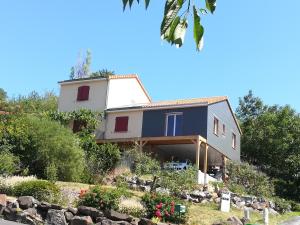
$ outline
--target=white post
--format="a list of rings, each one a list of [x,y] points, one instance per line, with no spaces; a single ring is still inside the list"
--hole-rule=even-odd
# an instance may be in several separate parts
[[[268,208],[264,208],[263,217],[264,223],[265,225],[269,225],[269,212]]]
[[[244,207],[244,217],[246,221],[250,221],[250,211],[248,207]]]

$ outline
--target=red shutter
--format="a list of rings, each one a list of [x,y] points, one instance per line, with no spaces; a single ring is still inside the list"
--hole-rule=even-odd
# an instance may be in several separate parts
[[[78,86],[77,101],[81,101],[88,100],[89,98],[89,93],[90,87],[88,86],[80,86],[79,88]]]
[[[116,117],[115,128],[115,132],[124,132],[128,131],[128,120],[129,120],[128,116],[124,116],[126,117]]]

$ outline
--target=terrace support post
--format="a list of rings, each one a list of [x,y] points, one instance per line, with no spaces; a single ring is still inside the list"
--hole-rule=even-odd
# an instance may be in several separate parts
[[[206,142],[205,146],[204,159],[204,172],[203,170],[204,174],[204,185],[208,184],[207,183],[207,174],[208,160],[207,161],[208,157],[208,145]]]
[[[200,168],[200,156],[201,142],[199,137],[198,137],[195,143],[196,149],[196,167],[198,171]]]
[[[226,163],[227,159],[225,155],[222,155],[222,179],[225,184],[226,182]]]

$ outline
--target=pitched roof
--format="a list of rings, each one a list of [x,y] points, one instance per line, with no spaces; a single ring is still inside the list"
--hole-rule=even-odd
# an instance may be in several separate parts
[[[128,74],[126,75],[110,75],[107,77],[92,77],[76,79],[72,79],[60,81],[57,83],[62,84],[64,84],[81,82],[97,80],[105,80],[122,79],[129,79],[133,78],[136,79],[143,91],[151,103],[151,98],[141,81],[138,76],[139,75],[133,74]]]
[[[211,104],[227,100],[227,97],[225,96],[220,96],[216,97],[211,97],[197,98],[185,99],[171,100],[154,102],[141,106],[144,108],[151,108],[169,106],[176,106],[187,105],[202,104],[204,105]]]

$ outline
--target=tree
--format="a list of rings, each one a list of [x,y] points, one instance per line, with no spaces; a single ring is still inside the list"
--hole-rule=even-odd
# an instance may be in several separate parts
[[[56,177],[60,180],[69,181],[78,181],[81,177],[82,171],[84,167],[84,151],[80,148],[78,138],[72,134],[70,130],[64,127],[57,122],[46,119],[48,118],[27,114],[16,114],[8,116],[10,117],[6,120],[0,120],[0,123],[4,123],[4,126],[1,126],[3,134],[0,140],[0,146],[4,143],[11,145],[11,153],[20,158],[22,169],[28,169],[30,174],[36,175],[41,178],[48,178],[47,175],[51,174],[52,177]],[[54,170],[58,174],[52,174]]]
[[[300,196],[300,166],[299,162],[300,156],[300,116],[296,111],[289,106],[272,106],[264,105],[261,99],[253,96],[252,91],[241,100],[237,110],[237,114],[240,119],[243,132],[241,143],[241,148],[242,158],[252,164],[256,165],[268,175],[278,180],[277,184],[282,188],[276,188],[277,193],[290,197]],[[295,190],[292,192],[287,191],[283,193],[283,186],[290,187],[286,189]]]
[[[183,46],[186,30],[188,26],[188,20],[189,16],[193,16],[193,31],[196,48],[198,51],[202,49],[203,45],[204,28],[201,23],[201,15],[206,15],[209,11],[212,15],[216,8],[216,0],[203,0],[203,3],[205,3],[205,6],[197,5],[195,1],[185,0],[166,0],[164,10],[164,16],[161,24],[160,31],[162,39],[168,42],[172,45],[175,44],[177,48]],[[131,9],[134,0],[122,0],[123,4],[123,9],[124,11],[128,5]],[[145,0],[146,10],[148,7],[151,0]],[[138,4],[141,0],[137,0]]]
[[[112,75],[115,75],[115,72],[110,70],[104,69],[91,73],[90,77],[97,78],[97,77],[102,78],[106,78]]]
[[[86,51],[86,55],[85,55],[83,60],[82,57],[81,52],[79,55],[77,64],[75,66],[71,67],[70,78],[71,79],[76,79],[85,78],[89,77],[90,73],[91,59],[91,52],[92,51],[88,50]]]

